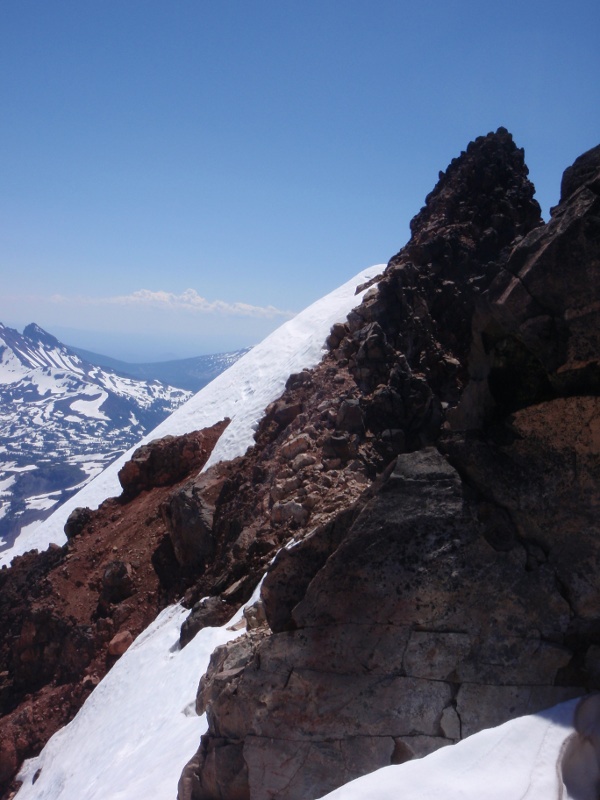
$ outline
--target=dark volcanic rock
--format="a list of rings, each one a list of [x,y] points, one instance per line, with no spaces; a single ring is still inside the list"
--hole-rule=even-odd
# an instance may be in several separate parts
[[[216,544],[213,529],[215,506],[225,481],[218,468],[200,475],[172,494],[161,510],[173,545],[175,556],[180,565],[201,568],[214,555]]]
[[[110,603],[118,603],[131,595],[134,590],[134,584],[132,578],[132,569],[131,565],[122,561],[112,561],[106,567],[102,579],[102,590],[101,594],[103,599]]]
[[[600,168],[600,144],[580,156],[575,161],[573,165],[566,169],[563,175],[561,186],[561,203],[570,198],[573,193],[582,186],[586,184],[592,184],[595,180],[597,187],[598,175]]]
[[[87,507],[77,507],[70,514],[64,527],[64,531],[66,536],[69,540],[80,534],[91,521],[93,512]]]
[[[570,606],[556,589],[556,570],[544,564],[529,570],[525,544],[497,551],[488,542],[486,527],[476,517],[477,504],[467,500],[458,473],[432,448],[399,457],[392,473],[354,521],[335,550],[307,583],[303,558],[296,559],[298,575],[286,556],[285,582],[268,577],[265,605],[277,631],[284,627],[277,619],[278,593],[288,608],[291,586],[302,596],[291,612],[292,630],[222,648],[214,658],[198,697],[199,710],[207,709],[210,727],[224,744],[234,744],[243,756],[250,797],[304,798],[328,791],[364,772],[389,764],[400,746],[405,754],[423,755],[439,746],[519,714],[533,712],[582,692],[579,682],[560,680],[575,653],[565,645],[570,625]],[[204,739],[198,773],[204,779],[202,756],[208,758],[212,746],[210,736]],[[225,792],[226,780],[218,771],[212,780]],[[362,761],[332,755],[362,752]],[[211,796],[201,791],[195,797]]]
[[[542,225],[539,206],[533,198],[534,189],[527,176],[522,152],[503,128],[496,133],[476,139],[459,158],[454,160],[411,224],[412,237],[409,243],[391,260],[381,281],[368,292],[361,306],[349,315],[349,335],[338,343],[335,353],[349,362],[349,369],[363,394],[361,401],[367,431],[382,436],[377,446],[383,465],[400,452],[432,444],[439,434],[445,408],[456,406],[468,378],[467,359],[470,348],[472,316],[479,297],[496,276],[514,238],[526,234]]]
[[[583,156],[586,169],[579,177],[578,189],[568,194],[566,201],[554,209],[549,224],[535,230],[518,242],[478,307],[474,320],[473,350],[470,361],[471,380],[456,415],[450,417],[454,427],[478,428],[494,414],[498,416],[554,397],[600,393],[600,286],[597,278],[600,265],[600,147]]]
[[[189,643],[199,631],[205,627],[217,627],[223,625],[235,612],[235,607],[227,603],[221,598],[213,596],[213,597],[204,598],[195,604],[191,612],[182,625],[180,638],[180,642],[182,647]]]

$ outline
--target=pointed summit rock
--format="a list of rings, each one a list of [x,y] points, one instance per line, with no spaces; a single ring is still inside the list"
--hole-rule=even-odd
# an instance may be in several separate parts
[[[23,337],[35,342],[44,344],[49,347],[64,348],[57,338],[50,334],[35,323],[31,323],[25,327],[23,331]]]
[[[450,271],[446,278],[465,269],[477,275],[477,267],[484,266],[490,260],[496,260],[499,252],[517,237],[542,224],[540,208],[534,197],[534,185],[527,179],[528,169],[524,161],[524,151],[516,146],[510,133],[500,127],[497,132],[479,137],[468,145],[467,149],[452,161],[445,172],[440,172],[438,184],[426,199],[426,204],[411,222],[411,240],[408,246],[410,257],[414,264],[421,267],[431,265],[435,268]]]

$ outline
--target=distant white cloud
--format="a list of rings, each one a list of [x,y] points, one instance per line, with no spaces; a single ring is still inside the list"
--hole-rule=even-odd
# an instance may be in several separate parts
[[[57,294],[53,295],[50,299],[52,303],[72,306],[73,305],[103,306],[107,305],[126,306],[131,306],[193,312],[203,314],[214,314],[268,319],[277,317],[290,318],[294,316],[293,312],[280,310],[273,306],[257,306],[240,302],[230,302],[219,300],[210,301],[200,295],[193,289],[188,289],[180,294],[163,291],[153,291],[146,289],[142,289],[127,295],[120,295],[109,297],[68,296]]]

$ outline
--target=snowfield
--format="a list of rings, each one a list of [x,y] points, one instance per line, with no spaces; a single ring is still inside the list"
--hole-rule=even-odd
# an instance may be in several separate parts
[[[566,739],[573,733],[573,714],[578,701],[572,700],[538,714],[515,719],[495,728],[481,731],[452,746],[441,748],[425,758],[387,767],[357,779],[324,796],[323,800],[543,800],[590,800],[598,795],[569,794],[563,784],[559,767]]]

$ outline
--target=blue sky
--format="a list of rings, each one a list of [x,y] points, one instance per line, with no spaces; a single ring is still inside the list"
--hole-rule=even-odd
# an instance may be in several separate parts
[[[70,343],[131,360],[182,357],[237,348],[257,341],[288,317],[370,264],[387,261],[408,239],[408,225],[442,170],[474,138],[504,124],[523,148],[544,214],[557,202],[562,171],[581,153],[600,142],[600,5],[597,1],[481,3],[468,0],[422,2],[293,0],[1,0],[0,5],[0,320],[17,328],[33,320]]]

